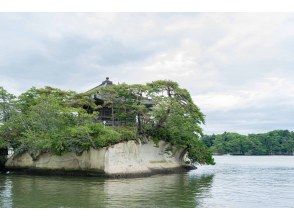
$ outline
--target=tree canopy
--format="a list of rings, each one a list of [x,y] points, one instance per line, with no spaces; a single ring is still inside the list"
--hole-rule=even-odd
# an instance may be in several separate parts
[[[12,94],[8,93],[3,87],[0,87],[0,123],[3,123],[8,120],[11,115],[12,115],[12,111],[14,110],[14,102],[16,97]]]
[[[157,140],[164,140],[178,147],[187,149],[190,159],[195,162],[202,163],[214,164],[211,152],[199,139],[203,135],[201,125],[205,122],[204,115],[194,103],[189,93],[186,89],[180,88],[176,82],[163,80],[159,80],[145,85],[131,85],[123,84],[106,87],[99,87],[95,92],[100,96],[105,98],[108,105],[113,109],[114,117],[122,120],[128,117],[131,119],[137,118],[136,126],[139,135],[147,136]],[[149,100],[152,100],[152,107],[148,107],[144,103]]]
[[[66,91],[49,87],[39,89],[35,88],[30,89],[16,98],[6,92],[4,100],[0,110],[10,116],[5,118],[5,122],[0,128],[0,147],[5,148],[12,147],[16,153],[28,152],[35,157],[41,152],[49,151],[59,154],[69,151],[79,153],[92,147],[97,148],[128,140],[133,140],[145,138],[151,138],[155,141],[164,140],[177,147],[186,149],[192,162],[214,164],[211,152],[201,141],[202,132],[201,125],[205,120],[200,110],[194,103],[188,91],[179,87],[176,82],[160,80],[143,85],[139,84],[132,85],[122,84],[96,88],[96,94],[104,97],[104,104],[113,109],[113,117],[132,122],[123,126],[114,127],[106,126],[96,121],[99,105],[86,93],[81,94],[71,91]],[[8,105],[11,110],[7,114]],[[152,102],[152,105],[145,104]]]

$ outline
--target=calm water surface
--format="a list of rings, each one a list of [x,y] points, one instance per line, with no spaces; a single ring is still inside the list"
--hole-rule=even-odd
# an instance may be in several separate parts
[[[267,156],[257,157],[253,156],[249,157],[245,156],[216,156],[215,159],[218,165],[212,166],[202,166],[198,169],[185,174],[157,175],[145,178],[125,179],[110,179],[91,177],[68,177],[46,176],[37,176],[10,174],[0,174],[0,207],[294,207],[294,157],[288,156]]]

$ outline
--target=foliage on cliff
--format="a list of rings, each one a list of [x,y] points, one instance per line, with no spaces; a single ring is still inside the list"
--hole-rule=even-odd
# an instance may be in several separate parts
[[[294,152],[294,133],[287,130],[277,130],[261,134],[257,134],[241,135],[241,134],[225,132],[226,133],[215,135],[206,135],[203,137],[203,141],[207,147],[211,148],[215,153],[220,154],[245,155],[292,155]]]
[[[154,82],[143,85],[131,85],[123,84],[106,87],[101,87],[97,89],[96,94],[106,98],[108,106],[112,108],[114,112],[114,117],[120,120],[132,119],[137,118],[135,125],[136,125],[139,136],[151,137],[155,140],[164,140],[172,144],[181,148],[186,148],[189,154],[189,158],[194,162],[212,164],[214,164],[211,152],[200,140],[202,133],[201,124],[205,123],[204,116],[199,109],[194,103],[188,91],[179,87],[178,83],[171,81],[159,80]],[[145,104],[152,101],[152,107]]]
[[[14,102],[16,97],[13,95],[9,93],[2,87],[0,87],[0,123],[3,123],[7,121],[11,115],[14,108]]]
[[[21,153],[27,150],[34,158],[41,152],[50,151],[58,154],[69,151],[79,153],[91,147],[97,148],[102,147],[122,141],[137,138],[133,129],[123,128],[119,128],[113,129],[105,126],[100,123],[95,123],[94,119],[95,115],[90,115],[82,108],[84,104],[91,105],[92,100],[72,92],[67,92],[48,87],[43,89],[37,89],[33,88],[21,95],[19,97],[15,105],[14,113],[6,123],[0,127],[0,147],[5,148],[12,147],[16,153]]]
[[[146,137],[156,140],[163,139],[178,147],[187,149],[189,157],[193,162],[212,164],[214,163],[211,152],[201,141],[202,132],[201,125],[204,121],[204,116],[194,103],[188,91],[179,87],[177,83],[170,81],[164,81],[160,80],[144,85],[137,84],[133,85],[122,84],[98,88],[96,94],[104,97],[106,105],[114,111],[113,117],[119,120],[131,122],[127,126],[115,127],[108,127],[96,121],[97,111],[101,106],[97,106],[88,94],[80,94],[70,91],[64,91],[48,87],[40,89],[33,88],[22,94],[14,101],[13,113],[0,129],[0,147],[12,147],[15,151],[20,153],[26,151],[30,152],[34,157],[43,151],[51,151],[57,154],[68,151],[80,152],[91,147],[98,148],[123,141]]]

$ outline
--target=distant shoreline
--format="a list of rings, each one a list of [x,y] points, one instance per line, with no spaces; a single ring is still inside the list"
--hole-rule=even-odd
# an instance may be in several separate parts
[[[210,148],[213,154],[223,155],[227,154],[234,155],[269,155],[294,155],[294,132],[287,130],[275,130],[265,133],[244,135],[236,133],[229,132],[225,132],[222,134],[205,135],[201,138],[203,142],[206,147]]]

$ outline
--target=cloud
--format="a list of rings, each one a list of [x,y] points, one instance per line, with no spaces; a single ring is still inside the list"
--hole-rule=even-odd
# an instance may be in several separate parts
[[[195,101],[207,116],[207,123],[204,128],[208,133],[230,130],[244,133],[266,131],[278,128],[293,129],[294,125],[291,121],[293,108],[294,50],[294,15],[287,13],[0,13],[0,83],[11,92],[18,94],[33,86],[42,86],[49,85],[81,92],[96,86],[108,75],[115,82],[141,83],[159,79],[167,79],[174,80],[190,91]]]
[[[194,100],[207,115],[206,120],[207,121],[206,130],[212,132],[218,132],[218,130],[229,131],[235,131],[236,129],[240,132],[244,133],[253,132],[252,130],[261,132],[266,130],[279,129],[292,129],[293,125],[294,116],[292,113],[294,106],[294,90],[293,86],[294,80],[289,81],[288,79],[275,77],[269,77],[257,82],[250,86],[245,86],[241,88],[224,93],[213,93],[194,96]]]

